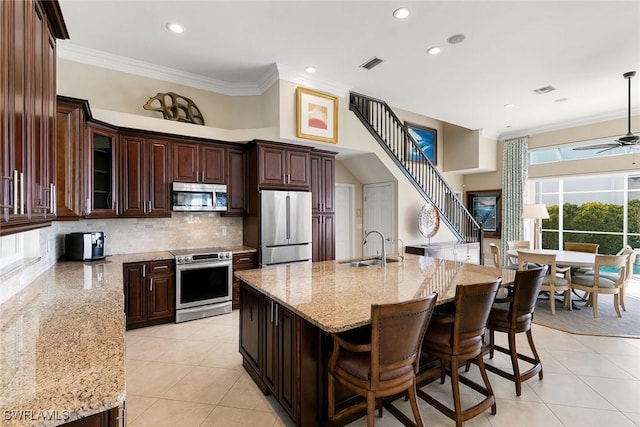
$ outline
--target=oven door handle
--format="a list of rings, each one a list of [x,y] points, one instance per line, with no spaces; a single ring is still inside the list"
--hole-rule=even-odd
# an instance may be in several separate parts
[[[226,260],[222,261],[214,260],[216,261],[211,261],[187,264],[176,265],[176,271],[182,271],[198,269],[216,267],[226,267],[224,266],[232,267],[232,260]]]

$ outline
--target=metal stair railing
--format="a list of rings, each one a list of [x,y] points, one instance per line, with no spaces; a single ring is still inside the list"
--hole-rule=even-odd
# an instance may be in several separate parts
[[[350,91],[350,100],[349,107],[392,159],[425,200],[433,204],[439,212],[441,219],[456,236],[459,243],[479,243],[480,257],[481,263],[483,259],[482,240],[482,229],[426,155],[418,148],[418,144],[408,131],[406,127],[384,101]],[[408,152],[414,159],[417,155],[418,160],[408,160]]]

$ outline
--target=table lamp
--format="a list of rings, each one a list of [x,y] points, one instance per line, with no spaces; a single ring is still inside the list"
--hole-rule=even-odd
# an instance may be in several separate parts
[[[525,204],[523,210],[521,218],[526,219],[534,219],[534,249],[540,249],[540,228],[539,219],[549,219],[549,214],[545,204]]]

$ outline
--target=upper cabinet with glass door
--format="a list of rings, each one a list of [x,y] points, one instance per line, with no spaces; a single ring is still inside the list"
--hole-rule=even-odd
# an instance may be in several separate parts
[[[86,183],[87,195],[85,216],[89,218],[104,218],[117,216],[119,212],[116,180],[117,176],[117,133],[109,128],[91,124],[89,128],[88,154],[86,160]]]

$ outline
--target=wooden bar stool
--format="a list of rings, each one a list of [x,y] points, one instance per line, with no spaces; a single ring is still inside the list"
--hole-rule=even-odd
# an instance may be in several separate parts
[[[428,324],[433,312],[437,297],[435,293],[430,296],[401,303],[371,306],[371,341],[363,344],[345,340],[346,334],[332,334],[334,346],[329,362],[328,391],[328,417],[332,423],[348,417],[367,406],[367,426],[374,427],[375,407],[379,406],[381,398],[395,395],[407,391],[417,427],[423,425],[416,398],[416,374],[418,370],[422,342]],[[366,398],[366,402],[350,406],[337,412],[335,405],[335,381]],[[395,411],[389,408],[391,413],[397,416],[400,411]]]
[[[501,282],[500,277],[496,281],[471,285],[458,285],[455,289],[455,315],[434,316],[430,323],[422,345],[423,355],[427,358],[435,358],[440,360],[440,366],[418,374],[418,388],[440,376],[441,383],[444,383],[445,375],[450,374],[454,406],[453,410],[419,388],[417,391],[419,397],[456,422],[456,426],[460,427],[462,422],[474,417],[490,408],[492,415],[496,413],[495,398],[485,368],[482,356],[483,340],[489,314]],[[484,382],[484,386],[458,374],[459,365],[470,359],[476,359]],[[484,395],[485,399],[470,408],[462,410],[460,395],[460,382]]]

